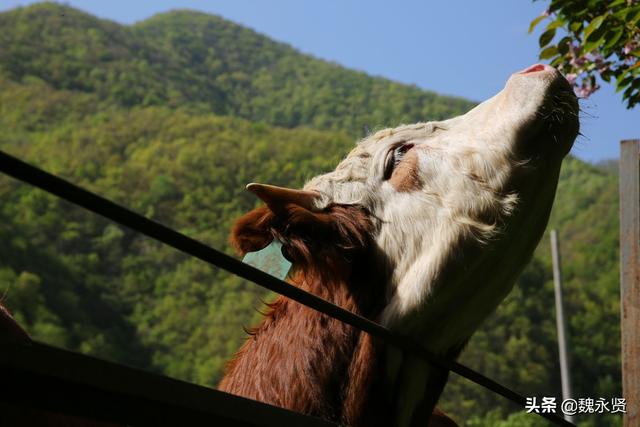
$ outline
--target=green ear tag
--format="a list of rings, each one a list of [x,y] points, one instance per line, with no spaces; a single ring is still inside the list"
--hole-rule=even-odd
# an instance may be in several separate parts
[[[243,259],[243,262],[261,270],[284,281],[292,265],[282,254],[282,243],[275,238],[269,245],[259,251],[247,253]]]

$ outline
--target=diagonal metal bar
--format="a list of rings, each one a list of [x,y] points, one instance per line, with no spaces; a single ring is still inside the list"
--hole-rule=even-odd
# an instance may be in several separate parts
[[[98,195],[22,161],[0,150],[0,171],[17,179],[28,183],[93,212],[190,255],[221,268],[263,287],[330,316],[378,338],[404,351],[410,352],[430,363],[448,370],[512,401],[522,407],[526,407],[526,397],[457,362],[448,360],[433,353],[409,337],[392,331],[368,319],[364,318],[259,270],[185,235],[134,212]],[[560,426],[575,426],[554,413],[537,413],[541,416]]]

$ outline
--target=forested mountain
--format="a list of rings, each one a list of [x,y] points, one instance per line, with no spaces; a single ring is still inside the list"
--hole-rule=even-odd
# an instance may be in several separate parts
[[[462,113],[474,104],[363,74],[314,58],[218,17],[188,11],[168,12],[128,27],[101,20],[72,8],[47,3],[0,13],[0,148],[229,253],[227,234],[233,219],[258,204],[243,188],[251,180],[298,187],[314,175],[332,168],[366,130],[420,120],[440,119]],[[255,323],[262,300],[271,297],[259,288],[9,178],[0,175],[0,296],[35,339],[211,386],[217,383],[224,363],[244,339],[243,327]],[[597,168],[570,157],[564,164],[551,224],[560,231],[575,394],[580,397],[620,397],[619,360],[617,175],[608,168]],[[549,249],[546,238],[513,292],[473,338],[461,361],[529,396],[560,396]],[[517,414],[503,421],[514,408],[495,396],[453,376],[440,405],[469,426],[547,425],[536,417]],[[619,425],[617,417],[580,419],[584,426]]]
[[[161,14],[129,27],[98,19],[78,10],[53,4],[41,4],[0,14],[0,45],[0,68],[12,79],[19,80],[28,75],[39,77],[55,88],[94,93],[103,99],[125,107],[163,105],[172,107],[187,106],[201,111],[232,115],[285,127],[308,126],[323,129],[347,130],[361,135],[364,127],[386,126],[400,122],[414,122],[426,117],[437,119],[457,114],[473,104],[465,100],[442,96],[357,72],[301,54],[294,49],[215,16],[189,11],[178,11]]]

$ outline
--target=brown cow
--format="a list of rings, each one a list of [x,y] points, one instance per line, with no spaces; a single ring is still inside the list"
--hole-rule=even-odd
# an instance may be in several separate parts
[[[254,183],[247,187],[267,204],[238,219],[232,234],[232,242],[241,253],[258,250],[277,238],[294,265],[290,283],[411,337],[442,357],[456,358],[480,323],[506,295],[530,258],[545,229],[553,201],[562,159],[568,152],[578,132],[578,102],[568,82],[553,67],[537,64],[511,76],[503,91],[462,116],[441,122],[422,123],[384,130],[364,139],[332,172],[313,178],[301,191]],[[225,391],[353,426],[424,426],[446,382],[448,374],[418,358],[374,341],[365,334],[280,296],[270,307],[268,312],[229,365],[219,388]],[[431,424],[451,421],[438,413]]]

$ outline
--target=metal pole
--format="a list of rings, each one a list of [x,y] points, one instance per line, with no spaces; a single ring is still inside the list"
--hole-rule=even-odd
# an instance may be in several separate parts
[[[557,234],[556,230],[551,230],[551,247],[553,266],[555,296],[556,318],[559,353],[561,377],[562,393],[563,400],[572,398],[572,393],[570,373],[569,355],[567,341],[567,329],[564,315],[562,291],[562,283],[560,253]],[[573,416],[565,414],[564,417],[569,423],[574,421]]]
[[[626,400],[626,412],[623,423],[624,427],[635,427],[640,425],[640,288],[640,147],[640,140],[626,140],[621,142],[620,171],[619,183],[620,195],[620,262],[621,284],[621,350],[623,396]]]

